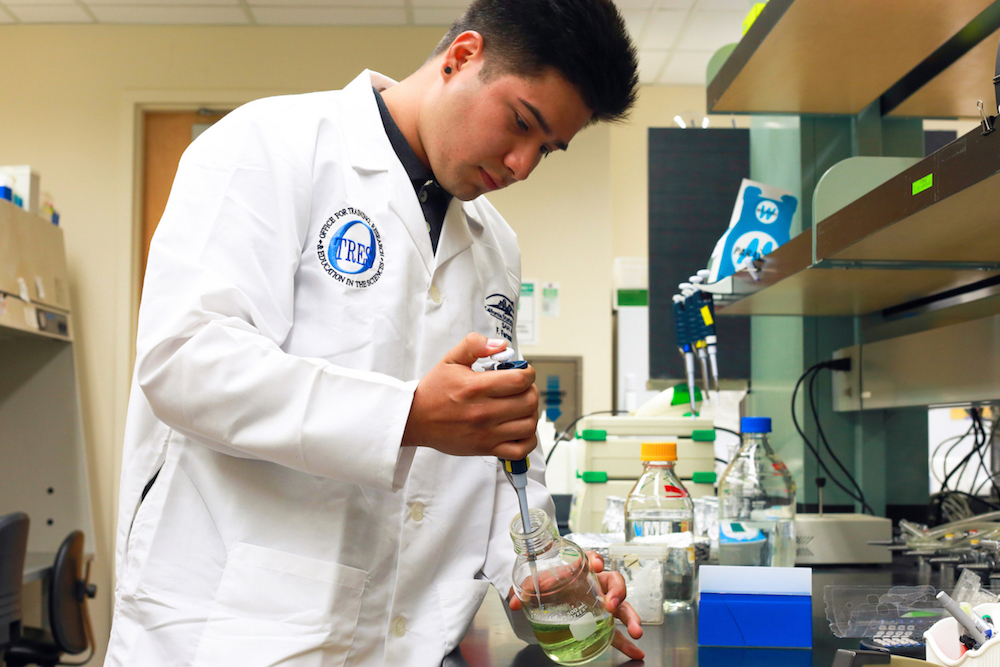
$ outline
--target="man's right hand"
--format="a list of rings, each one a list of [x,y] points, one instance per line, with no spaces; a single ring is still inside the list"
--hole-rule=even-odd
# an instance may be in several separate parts
[[[489,455],[510,460],[524,459],[537,443],[535,431],[538,417],[538,391],[534,384],[535,373],[532,368],[506,370],[502,372],[475,372],[471,367],[477,359],[486,357],[506,349],[506,341],[489,340],[480,334],[470,333],[438,362],[418,383],[403,436],[403,446],[428,446],[453,455]]]

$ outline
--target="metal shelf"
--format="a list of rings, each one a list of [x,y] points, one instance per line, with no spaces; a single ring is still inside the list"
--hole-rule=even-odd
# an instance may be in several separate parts
[[[863,315],[969,286],[1000,275],[1000,242],[996,234],[1000,205],[1000,131],[985,136],[976,129],[870,191],[763,258],[757,278],[744,271],[737,274],[733,283],[736,301],[722,305],[719,312],[736,315]]]
[[[992,75],[1000,24],[1000,5],[990,0],[894,0],[873,3],[867,0],[771,0],[708,86],[707,109],[713,113],[857,114],[879,99],[884,113],[914,117],[975,117],[977,99],[993,101]]]

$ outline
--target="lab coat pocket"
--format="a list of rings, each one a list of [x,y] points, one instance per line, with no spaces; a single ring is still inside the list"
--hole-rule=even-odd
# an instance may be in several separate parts
[[[304,667],[331,667],[343,664],[352,645],[367,575],[364,571],[334,563],[244,543],[237,543],[231,551],[193,663],[197,667],[217,667],[221,665]]]
[[[490,586],[488,581],[472,579],[468,580],[442,582],[436,585],[442,609],[442,621],[445,645],[444,649],[447,654],[458,645],[466,633]]]

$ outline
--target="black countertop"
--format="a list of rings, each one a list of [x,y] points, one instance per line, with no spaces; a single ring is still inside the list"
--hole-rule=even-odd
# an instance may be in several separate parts
[[[829,667],[838,648],[858,649],[859,639],[840,639],[834,636],[826,618],[823,592],[826,585],[867,585],[872,586],[917,585],[917,571],[911,559],[898,559],[892,566],[869,566],[812,568],[813,649],[761,649],[698,647],[697,642],[697,608],[668,615],[661,626],[643,625],[644,636],[634,642],[646,653],[644,661],[631,661],[615,649],[608,649],[602,656],[587,664],[595,667],[615,667],[623,665],[645,665],[651,667],[766,667]],[[526,645],[513,634],[497,593],[490,591],[459,648],[461,655],[455,652],[443,663],[448,667],[550,667],[555,664],[547,658],[538,646]]]

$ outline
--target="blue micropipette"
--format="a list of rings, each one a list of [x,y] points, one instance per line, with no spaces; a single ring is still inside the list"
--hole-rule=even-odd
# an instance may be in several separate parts
[[[676,342],[679,349],[684,357],[686,374],[692,418],[697,418],[697,410],[695,398],[695,377],[694,354],[691,344],[688,329],[688,317],[685,308],[685,299],[680,295],[674,295],[673,300],[673,308]]]

